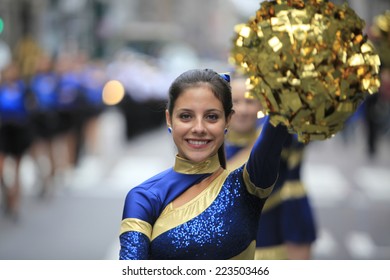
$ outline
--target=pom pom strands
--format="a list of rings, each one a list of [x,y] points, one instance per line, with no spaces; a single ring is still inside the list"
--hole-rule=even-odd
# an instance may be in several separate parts
[[[379,73],[380,60],[373,46],[361,32],[365,24],[347,4],[339,6],[327,1],[315,0],[281,0],[262,2],[254,17],[245,24],[235,26],[234,44],[231,50],[230,62],[235,65],[249,77],[249,93],[260,100],[266,114],[270,114],[270,122],[275,125],[282,123],[287,126],[291,133],[297,133],[299,141],[304,142],[329,138],[342,129],[344,123],[368,94],[376,93],[380,85],[378,71]]]

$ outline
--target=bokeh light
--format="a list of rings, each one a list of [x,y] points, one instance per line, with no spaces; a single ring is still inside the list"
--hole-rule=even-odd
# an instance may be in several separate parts
[[[116,80],[109,80],[105,85],[103,89],[103,93],[102,96],[104,104],[111,106],[118,104],[124,97],[125,93],[125,91],[124,87],[121,82],[120,82]]]

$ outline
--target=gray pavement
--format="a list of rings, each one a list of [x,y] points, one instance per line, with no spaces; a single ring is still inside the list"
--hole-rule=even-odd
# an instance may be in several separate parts
[[[15,223],[0,216],[0,259],[21,259],[92,260],[117,259],[119,248],[118,235],[124,198],[129,189],[152,175],[169,167],[173,162],[175,151],[169,135],[164,127],[158,128],[127,142],[124,137],[123,120],[120,114],[114,110],[106,113],[101,117],[100,143],[101,143],[99,156],[83,155],[79,165],[66,179],[65,184],[56,186],[48,197],[42,199],[38,198],[35,182],[34,167],[30,158],[26,155],[23,174],[24,183],[22,209],[19,221]],[[390,139],[382,138],[379,144],[379,152],[376,158],[370,159],[366,155],[364,127],[359,123],[346,143],[341,134],[329,140],[311,143],[307,149],[303,171],[303,178],[312,201],[319,230],[319,237],[313,248],[315,259],[390,259]]]

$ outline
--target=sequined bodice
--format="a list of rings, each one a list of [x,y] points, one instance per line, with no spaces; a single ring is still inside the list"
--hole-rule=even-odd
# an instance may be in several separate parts
[[[209,187],[220,189],[216,197],[207,208],[195,217],[164,232],[151,241],[151,259],[222,259],[231,258],[244,251],[255,238],[256,234],[257,222],[260,212],[262,204],[258,198],[250,195],[246,190],[242,178],[242,173],[243,169],[241,168],[228,175],[222,186],[214,185]],[[202,197],[194,202],[190,202],[193,209],[201,209],[204,205]],[[172,210],[177,213],[170,212],[166,215],[186,215],[187,207]],[[155,227],[164,227],[158,219],[155,224]],[[209,196],[205,193],[200,195]]]

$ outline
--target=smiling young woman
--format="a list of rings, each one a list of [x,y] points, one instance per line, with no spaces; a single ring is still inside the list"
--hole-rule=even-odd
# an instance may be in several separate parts
[[[217,153],[219,148],[224,143],[224,130],[228,125],[231,115],[230,113],[226,119],[221,101],[217,98],[209,87],[205,85],[186,89],[177,99],[172,114],[172,118],[168,109],[166,112],[167,125],[172,128],[172,135],[180,157],[185,158],[194,162],[199,162],[203,161]]]
[[[177,149],[177,153],[173,167],[158,174],[130,190],[125,201],[120,234],[120,259],[254,259],[256,231],[262,208],[273,187],[277,177],[282,146],[288,133],[286,128],[282,126],[274,127],[267,122],[252,151],[251,155],[245,164],[233,170],[227,170],[224,146],[224,139],[233,111],[231,89],[229,83],[221,75],[210,69],[199,70],[195,69],[183,73],[173,82],[169,90],[169,98],[166,114],[166,121]]]

